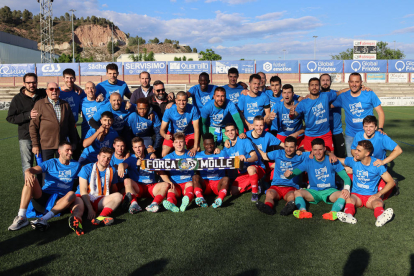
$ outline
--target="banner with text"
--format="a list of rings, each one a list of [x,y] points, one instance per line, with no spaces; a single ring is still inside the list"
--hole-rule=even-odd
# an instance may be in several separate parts
[[[351,73],[355,72],[362,73],[386,73],[387,71],[387,60],[345,60],[345,73]]]
[[[81,76],[99,76],[106,75],[106,66],[111,63],[113,63],[117,64],[118,68],[119,74],[122,74],[122,63],[120,62],[96,62],[94,63],[80,63],[81,69]]]
[[[79,64],[77,63],[39,63],[37,64],[36,65],[37,71],[37,75],[40,77],[53,76],[63,76],[62,74],[64,70],[69,68],[74,70],[75,71],[75,75],[78,76],[79,74]]]
[[[343,61],[341,60],[301,60],[300,62],[301,68],[300,70],[302,74],[303,73],[343,73]]]
[[[227,74],[230,68],[234,68],[238,69],[240,75],[241,74],[253,74],[254,72],[254,61],[212,61],[212,64],[213,74]]]
[[[169,74],[199,74],[203,72],[210,73],[210,61],[170,61],[172,62],[168,62]]]
[[[256,61],[256,71],[258,72],[262,71],[266,73],[299,73],[299,63],[298,61],[276,60],[258,60],[260,61]]]
[[[410,73],[414,72],[414,60],[389,60],[388,63],[388,72],[391,73]]]
[[[235,169],[243,167],[243,163],[238,156],[229,158],[219,157],[206,158],[180,159],[146,159],[141,162],[141,169],[150,170],[165,170],[169,171],[174,170],[186,171],[197,170],[204,170],[221,169],[225,170],[230,169]]]
[[[164,61],[149,61],[145,62],[124,62],[124,74],[127,75],[135,75],[139,74],[144,71],[145,71],[151,74],[166,74],[167,72],[166,68],[167,70],[166,62]]]
[[[27,73],[35,73],[35,64],[0,64],[0,77],[18,77],[23,76]]]

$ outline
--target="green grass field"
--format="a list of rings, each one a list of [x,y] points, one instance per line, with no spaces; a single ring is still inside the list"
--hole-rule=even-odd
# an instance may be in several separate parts
[[[0,274],[5,275],[20,275],[24,274],[45,275],[256,275],[414,275],[414,239],[413,222],[414,212],[413,203],[414,187],[412,183],[414,176],[413,162],[414,154],[414,107],[385,107],[386,120],[385,131],[400,145],[404,152],[391,167],[391,174],[399,180],[401,194],[386,201],[386,207],[393,207],[395,215],[394,220],[380,228],[376,228],[373,211],[366,209],[357,210],[358,223],[354,225],[322,220],[322,214],[329,211],[331,206],[322,204],[309,206],[314,219],[300,220],[293,217],[270,216],[260,213],[250,201],[250,193],[234,199],[227,197],[222,208],[216,209],[211,208],[201,209],[194,205],[185,212],[176,214],[164,210],[154,214],[146,212],[133,215],[115,212],[116,224],[109,227],[93,227],[90,223],[84,222],[85,235],[78,237],[68,226],[68,214],[51,220],[51,228],[46,232],[37,232],[28,227],[14,232],[6,231],[18,211],[21,191],[23,183],[16,127],[5,120],[8,112],[0,110],[0,179]],[[283,202],[275,206],[278,213],[283,206]],[[150,200],[139,203],[144,207],[149,204]],[[209,205],[215,198],[209,197]]]

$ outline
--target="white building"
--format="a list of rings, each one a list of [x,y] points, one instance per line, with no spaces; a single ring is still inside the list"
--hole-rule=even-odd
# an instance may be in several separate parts
[[[181,61],[185,55],[187,62],[190,58],[194,61],[200,61],[198,60],[203,56],[197,53],[155,53],[154,56],[155,61],[174,61],[174,58],[181,58]],[[131,61],[133,60],[128,57],[132,54],[122,54],[117,58],[117,62],[133,62]]]

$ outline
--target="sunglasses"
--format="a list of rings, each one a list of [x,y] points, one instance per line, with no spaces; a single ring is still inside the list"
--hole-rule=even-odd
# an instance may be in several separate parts
[[[59,88],[48,88],[49,91],[59,91]]]
[[[165,88],[161,89],[154,90],[157,92],[165,92]]]
[[[38,83],[36,82],[24,82],[27,84],[32,84],[33,85]]]

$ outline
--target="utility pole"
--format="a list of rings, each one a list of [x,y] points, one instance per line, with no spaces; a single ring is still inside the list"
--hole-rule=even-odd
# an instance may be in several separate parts
[[[316,38],[319,36],[313,36],[314,40],[314,58],[316,61]]]
[[[53,27],[53,13],[52,6],[53,0],[37,0],[38,3],[40,3],[40,40],[41,44],[40,48],[41,52],[41,63],[54,63],[54,50]]]
[[[73,22],[74,24],[74,17],[73,19],[74,12],[77,10],[72,9],[70,10],[68,10],[72,12],[72,39],[73,53],[73,57],[72,62],[75,63],[75,48],[74,33],[74,27]]]
[[[138,44],[138,60],[139,58],[139,53],[140,55],[139,47],[140,41],[139,40],[139,36],[137,36]]]
[[[284,54],[284,61],[285,59],[285,54],[286,50],[285,49],[283,50]]]
[[[111,40],[112,44],[111,42],[112,46],[112,62],[114,62],[114,50],[113,35],[113,21],[112,23],[112,27]]]

